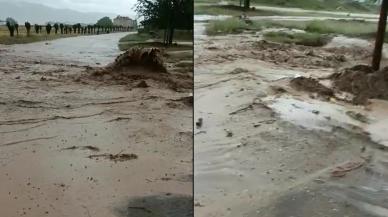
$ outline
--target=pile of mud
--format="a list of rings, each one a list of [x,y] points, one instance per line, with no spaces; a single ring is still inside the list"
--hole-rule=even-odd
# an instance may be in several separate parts
[[[388,100],[388,66],[378,71],[374,71],[370,66],[364,65],[357,65],[352,67],[341,69],[340,71],[333,74],[327,78],[334,84],[330,88],[322,84],[318,79],[302,77],[295,78],[290,81],[290,85],[295,89],[301,91],[305,91],[311,93],[315,93],[319,96],[328,99],[331,97],[336,97],[334,92],[339,92],[341,91],[349,93],[353,95],[351,99],[352,103],[358,105],[366,105],[369,99],[379,99]]]
[[[285,65],[293,67],[311,68],[337,68],[343,65],[350,60],[364,60],[370,57],[370,51],[360,48],[327,48],[321,47],[313,48],[308,46],[289,44],[285,44],[270,42],[263,40],[253,44],[253,48],[257,51],[252,51],[256,58],[268,62]]]
[[[168,72],[163,59],[162,51],[157,48],[142,48],[136,47],[128,50],[117,57],[113,63],[101,68],[88,68],[87,78],[82,77],[77,80],[85,81],[85,79],[91,79],[103,82],[107,84],[113,83],[114,84],[123,84],[121,85],[136,84],[132,87],[139,87],[140,83],[142,88],[146,88],[154,86],[161,87],[166,87],[177,91],[180,89],[192,89],[192,78],[190,73],[184,74],[172,74]],[[150,85],[150,83],[154,83],[156,85]]]
[[[328,99],[334,96],[334,91],[331,89],[321,84],[318,80],[311,78],[302,77],[298,77],[291,80],[290,85],[297,90],[304,91],[306,91],[318,94],[320,96],[326,97]]]
[[[116,58],[114,62],[108,65],[107,68],[118,69],[128,67],[139,66],[143,67],[160,72],[168,72],[164,65],[162,57],[162,51],[157,48],[148,48],[134,47],[121,54]]]
[[[364,65],[356,65],[356,66],[349,68],[344,69],[339,72],[334,74],[330,77],[332,80],[335,88],[342,91],[348,92],[354,95],[353,102],[355,104],[366,104],[368,99],[381,99],[388,100],[388,66],[378,71],[374,71],[371,67]]]

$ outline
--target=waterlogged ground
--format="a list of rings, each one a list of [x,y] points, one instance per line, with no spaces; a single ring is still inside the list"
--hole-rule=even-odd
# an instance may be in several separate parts
[[[1,216],[13,217],[20,216],[38,217],[45,216],[55,217],[72,216],[82,217],[167,216],[187,216],[191,213],[192,177],[192,109],[184,99],[191,95],[190,90],[172,90],[156,80],[144,80],[149,87],[137,86],[142,80],[115,82],[106,83],[90,79],[86,76],[81,80],[76,78],[92,66],[102,66],[113,61],[120,52],[117,47],[117,42],[125,33],[70,38],[25,45],[0,46],[0,204]],[[166,212],[162,207],[171,207]]]
[[[372,100],[368,106],[356,106],[341,100],[340,92],[337,99],[324,99],[313,93],[296,90],[290,86],[290,79],[301,76],[320,78],[325,78],[339,67],[345,67],[360,63],[370,63],[370,42],[340,37],[334,39],[326,48],[312,48],[289,45],[285,46],[262,42],[260,33],[254,34],[249,33],[212,37],[204,35],[205,23],[199,22],[195,23],[195,120],[202,119],[195,130],[195,214],[200,217],[242,216],[247,217],[275,217],[294,216],[303,217],[388,216],[386,189],[388,183],[387,156],[386,149],[388,139],[386,135],[388,103],[384,101]],[[325,85],[331,86],[329,82],[324,81]]]

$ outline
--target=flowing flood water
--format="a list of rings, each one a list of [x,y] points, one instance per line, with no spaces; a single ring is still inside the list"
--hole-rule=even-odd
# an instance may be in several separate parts
[[[91,79],[76,79],[94,66],[103,66],[113,61],[119,52],[117,41],[127,33],[70,38],[24,45],[0,46],[0,204],[1,216],[48,216],[55,217],[72,216],[87,217],[160,216],[161,207],[171,207],[165,216],[185,216],[191,214],[192,174],[192,108],[180,99],[190,96],[191,90],[173,90],[155,80],[150,79],[146,80],[148,87],[139,87],[138,83],[142,81],[102,82]]]
[[[271,44],[260,42],[261,36],[246,33],[238,35],[216,36],[204,36],[206,23],[201,22],[199,18],[195,24],[195,108],[194,119],[203,121],[195,130],[195,214],[201,217],[237,216],[252,217],[273,217],[296,216],[303,217],[388,216],[388,207],[385,203],[388,183],[387,157],[386,148],[388,137],[383,133],[387,128],[387,118],[388,104],[384,101],[372,100],[369,106],[357,106],[333,99],[322,100],[308,93],[297,91],[289,86],[289,81],[293,78],[301,76],[323,78],[335,72],[327,57],[343,52],[347,60],[339,66],[346,66],[370,60],[360,57],[354,57],[353,47],[343,49],[338,39],[334,39],[330,47],[314,50],[315,57],[300,58],[308,52],[308,48],[300,48],[289,46],[283,51],[281,47],[267,49]],[[288,57],[288,63],[281,60],[283,53]],[[369,49],[363,42],[357,49]]]

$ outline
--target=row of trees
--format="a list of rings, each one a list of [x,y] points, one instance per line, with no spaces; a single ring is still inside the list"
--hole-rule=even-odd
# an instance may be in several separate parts
[[[138,0],[135,9],[139,16],[143,18],[142,25],[146,27],[164,30],[164,43],[168,45],[172,44],[174,36],[174,31],[177,29],[189,30],[193,30],[193,0]]]
[[[92,25],[81,25],[80,23],[72,25],[68,25],[61,23],[57,23],[53,24],[53,25],[49,23],[43,26],[36,24],[32,26],[29,22],[25,22],[25,26],[27,34],[27,36],[31,36],[31,28],[33,27],[35,32],[37,34],[41,34],[44,30],[49,36],[53,32],[56,34],[98,34],[103,33],[118,32],[129,31],[130,27],[117,26],[113,25],[113,23],[109,17],[104,17],[99,20],[96,24]],[[6,18],[6,25],[9,31],[11,37],[14,37],[15,33],[19,36],[19,24],[15,19],[11,18]]]

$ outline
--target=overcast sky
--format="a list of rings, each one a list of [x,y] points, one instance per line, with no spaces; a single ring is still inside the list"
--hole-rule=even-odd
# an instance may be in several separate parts
[[[137,0],[38,0],[40,1],[34,0],[10,0],[13,1],[22,1],[26,2],[37,3],[56,8],[69,9],[75,10],[83,12],[100,12],[111,13],[119,15],[129,15],[132,17],[137,16],[133,9],[133,7]]]

